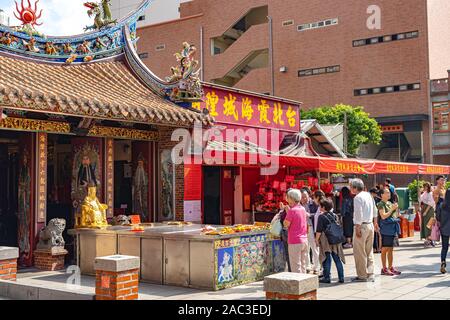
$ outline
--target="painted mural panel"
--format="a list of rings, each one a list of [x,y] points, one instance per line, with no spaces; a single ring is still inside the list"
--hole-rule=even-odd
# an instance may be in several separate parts
[[[170,221],[175,219],[175,202],[174,200],[175,196],[174,189],[175,185],[174,181],[175,177],[175,167],[172,161],[171,156],[171,149],[162,150],[160,158],[161,185],[160,204],[159,221]]]
[[[23,266],[28,265],[27,261],[31,260],[31,243],[30,239],[31,221],[31,183],[30,154],[25,148],[22,153],[19,172],[18,193],[18,235],[19,257],[19,264]]]
[[[274,240],[272,243],[272,247],[273,265],[274,273],[277,273],[284,272],[286,267],[286,261],[283,242],[279,240]]]
[[[266,234],[245,236],[216,240],[214,245],[216,250],[215,266],[216,270],[216,288],[221,289],[238,285],[262,280],[266,276],[272,273],[280,272],[284,271],[285,262],[282,241],[272,239]]]
[[[218,275],[217,282],[220,284],[231,282],[235,279],[234,262],[234,247],[224,248],[218,250]]]

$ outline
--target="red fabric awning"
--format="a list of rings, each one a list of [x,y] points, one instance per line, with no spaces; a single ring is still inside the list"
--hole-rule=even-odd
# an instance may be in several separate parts
[[[242,153],[238,152],[227,152],[223,151],[220,156],[208,154],[203,156],[203,165],[219,166],[224,165],[231,166],[235,165],[242,166],[254,166],[263,167],[277,164],[277,160],[279,166],[299,167],[304,169],[305,171],[320,170],[320,172],[351,174],[366,174],[371,175],[378,174],[421,175],[450,175],[450,166],[446,166],[380,161],[376,160],[354,159],[346,159],[326,157],[288,156],[266,155]],[[218,159],[223,161],[215,163]],[[199,157],[196,163],[199,163]]]

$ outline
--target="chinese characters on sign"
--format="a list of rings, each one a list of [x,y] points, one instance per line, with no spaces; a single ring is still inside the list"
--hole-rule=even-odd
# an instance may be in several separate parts
[[[399,124],[401,125],[391,125],[381,126],[381,131],[382,129],[383,133],[400,133],[404,132],[404,129],[403,125]]]
[[[203,98],[203,102],[198,102],[192,103],[192,107],[198,110],[208,109],[210,115],[214,117],[217,123],[221,123],[269,129],[277,129],[283,131],[299,132],[300,128],[300,111],[298,105],[291,105],[267,98],[242,94],[208,87],[204,87],[205,94]]]
[[[447,175],[450,173],[449,168],[450,167],[445,166],[425,165],[420,165],[419,168],[419,174],[432,175]]]
[[[38,149],[37,155],[38,159],[37,186],[38,202],[37,200],[38,210],[38,223],[46,223],[46,216],[47,194],[47,134],[41,132],[37,133]]]
[[[108,206],[107,217],[110,218],[114,215],[113,211],[114,205],[114,139],[106,139],[106,202]]]

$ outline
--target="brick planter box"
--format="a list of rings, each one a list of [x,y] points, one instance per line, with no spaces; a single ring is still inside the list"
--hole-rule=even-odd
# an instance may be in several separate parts
[[[53,248],[49,250],[36,250],[34,253],[34,261],[35,267],[41,270],[49,271],[53,271],[60,270],[64,269],[65,264],[64,262],[65,256],[68,252],[67,250],[60,248]]]
[[[17,277],[17,261],[19,254],[19,249],[10,247],[0,247],[0,280],[5,280],[16,281]]]
[[[319,286],[318,278],[316,275],[312,275],[292,273],[280,273],[266,277],[264,278],[264,290],[266,293],[266,300],[317,300],[317,290]]]
[[[138,300],[138,291],[139,275],[140,261],[139,257],[123,256],[113,256],[96,258],[94,266],[96,273],[96,300]]]

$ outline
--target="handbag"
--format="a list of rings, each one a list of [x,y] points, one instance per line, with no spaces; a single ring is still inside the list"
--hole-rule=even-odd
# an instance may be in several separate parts
[[[283,227],[280,220],[280,216],[278,213],[273,219],[271,222],[270,230],[270,234],[274,236],[275,237],[281,237],[281,232],[283,228]]]
[[[381,234],[387,236],[393,236],[400,235],[401,233],[399,222],[399,219],[395,219],[395,218],[390,217],[386,219],[380,219],[379,225]]]
[[[434,225],[436,225],[437,220],[436,220],[434,217],[430,219],[426,227],[429,229],[432,229]]]
[[[440,223],[438,222],[436,222],[432,227],[431,236],[431,240],[434,241],[440,241],[441,239],[440,227]]]
[[[337,221],[334,215],[328,214],[324,215],[324,216],[330,223],[324,232],[330,245],[338,245],[346,242],[346,237],[345,239],[343,228]],[[329,216],[331,216],[332,220],[329,219]]]

